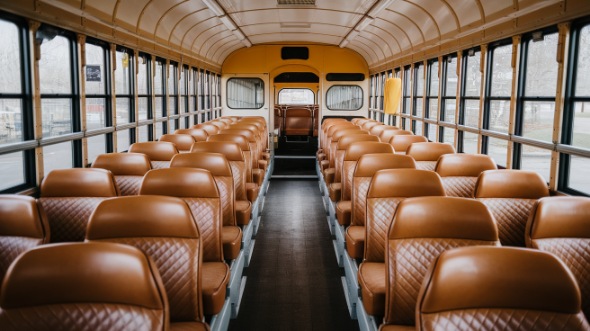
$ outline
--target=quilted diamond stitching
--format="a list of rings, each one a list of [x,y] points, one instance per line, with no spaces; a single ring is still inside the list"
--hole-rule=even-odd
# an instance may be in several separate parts
[[[106,198],[94,197],[66,197],[62,198],[40,198],[39,202],[46,213],[50,228],[51,243],[61,242],[80,241],[84,241],[88,221],[91,214],[100,202]]]
[[[139,190],[144,176],[136,176],[120,175],[115,176],[115,180],[120,192],[120,196],[139,195]]]
[[[116,238],[110,239],[107,241],[131,245],[138,248],[153,259],[160,273],[168,297],[170,309],[170,319],[175,321],[200,320],[198,295],[199,263],[198,251],[199,247],[199,240],[187,238],[170,238],[160,237],[158,238]]]
[[[450,176],[448,177],[441,177],[442,183],[445,190],[446,195],[449,196],[458,197],[473,198],[474,194],[475,186],[477,179],[477,177],[458,176]]]
[[[231,177],[219,176],[215,176],[214,178],[218,189],[221,203],[223,224],[225,226],[231,226],[236,225],[235,219],[234,208],[233,203],[234,203],[233,180]]]
[[[209,262],[222,261],[221,224],[220,212],[221,210],[219,199],[209,198],[191,198],[189,199],[184,199],[187,203],[197,223],[203,245],[203,262]]]
[[[351,200],[352,194],[353,177],[354,171],[356,165],[356,161],[344,161],[342,169],[342,200]]]
[[[367,239],[365,245],[365,256],[367,261],[372,262],[380,262],[384,263],[385,257],[385,247],[387,240],[387,233],[398,205],[404,198],[373,198],[371,199],[367,199],[367,218],[366,233]]]
[[[422,314],[422,330],[462,330],[466,331],[473,330],[524,331],[533,330],[538,331],[583,330],[587,330],[589,326],[581,313],[577,315],[538,311],[532,311],[512,309],[468,309],[429,314]]]
[[[590,318],[590,239],[586,238],[550,238],[546,239],[539,239],[535,240],[537,247],[542,250],[547,251],[556,255],[569,267],[576,279],[581,290],[582,304],[582,309],[586,316]]]
[[[21,331],[26,330],[49,331],[57,330],[66,331],[134,331],[163,329],[163,311],[148,309],[143,307],[112,304],[94,303],[90,304],[72,304],[50,305],[0,311],[0,323],[3,331]]]
[[[10,264],[15,260],[17,256],[24,252],[41,244],[42,239],[33,238],[10,236],[0,236],[0,284],[2,284],[2,281]]]
[[[352,214],[351,223],[352,225],[365,226],[366,222],[366,211],[367,195],[370,184],[372,177],[358,177],[354,179],[353,186],[354,184],[353,191],[352,207],[351,210]]]
[[[156,169],[169,168],[170,162],[171,161],[151,161],[151,165],[153,169]]]
[[[502,245],[525,247],[525,238],[524,234],[527,220],[533,205],[537,200],[535,199],[517,199],[495,198],[480,198],[479,200],[486,205],[495,218],[498,226],[499,238]]]
[[[418,294],[425,275],[432,261],[443,252],[453,248],[476,245],[487,245],[491,242],[463,239],[446,238],[442,239],[436,238],[415,238],[413,239],[389,240],[389,271],[391,287],[391,294],[388,298],[390,305],[394,324],[409,325],[415,325],[415,310]]]
[[[434,171],[437,161],[416,161],[416,169]]]
[[[238,161],[229,161],[231,167],[234,184],[234,188],[236,196],[236,200],[247,200],[246,189],[245,185],[246,181],[245,173],[246,174],[245,166],[244,162]]]

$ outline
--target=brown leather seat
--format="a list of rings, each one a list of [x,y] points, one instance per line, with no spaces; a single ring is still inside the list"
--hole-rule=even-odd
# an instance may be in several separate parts
[[[488,207],[494,216],[497,222],[499,231],[499,237],[502,245],[525,247],[525,228],[531,210],[537,199],[544,197],[549,196],[548,186],[544,179],[537,173],[532,171],[516,170],[489,170],[481,173],[477,181],[474,196]]]
[[[374,278],[367,277],[367,285],[378,287],[382,285],[380,278],[382,273],[386,274],[385,314],[384,319],[385,324],[415,326],[415,308],[421,284],[432,261],[442,252],[459,247],[479,245],[490,245],[499,246],[498,231],[493,217],[484,204],[476,200],[453,197],[421,197],[406,199],[399,204],[393,220],[388,231],[388,239],[385,247],[387,256],[385,265],[373,263],[365,267],[372,267],[374,274]]]
[[[223,307],[226,296],[226,289],[230,276],[230,269],[224,261],[222,239],[222,227],[221,204],[215,180],[209,171],[201,169],[185,168],[168,168],[166,169],[153,169],[145,175],[140,191],[140,195],[161,195],[181,198],[188,205],[201,234],[200,238],[203,244],[202,265],[203,280],[202,285],[204,313],[208,315],[214,315],[220,312]],[[165,214],[158,214],[166,221],[170,217]]]
[[[211,124],[217,126],[219,129],[220,130],[228,129],[230,124],[223,121],[217,120],[219,119],[216,119],[209,121],[206,123]]]
[[[168,331],[169,307],[161,277],[152,260],[135,247],[110,243],[70,243],[58,245],[49,245],[30,250],[19,256],[10,269],[2,286],[0,301],[0,329],[4,331],[36,330],[43,331],[110,330],[114,331],[135,330]],[[205,330],[206,326],[201,324],[196,330]]]
[[[414,143],[423,142],[428,142],[428,139],[426,137],[418,135],[395,135],[391,137],[389,143],[393,146],[397,153],[401,154],[405,154],[410,145]]]
[[[341,176],[341,169],[342,161],[344,154],[344,149],[341,144],[339,149],[339,140],[345,137],[349,137],[354,135],[358,135],[371,136],[365,139],[374,139],[367,131],[361,130],[356,127],[352,127],[348,128],[343,128],[334,132],[329,149],[329,156],[330,163],[329,168],[325,169],[322,173],[326,184],[337,183],[341,181],[340,174]]]
[[[207,142],[226,142],[237,143],[241,150],[243,155],[243,159],[245,163],[245,170],[246,180],[245,187],[247,195],[248,200],[252,203],[256,201],[259,191],[259,185],[253,181],[253,176],[252,159],[254,155],[247,138],[241,135],[235,134],[217,134],[208,138]]]
[[[525,232],[526,246],[549,252],[560,258],[569,268],[575,277],[581,290],[582,304],[582,309],[587,319],[590,318],[590,198],[584,197],[547,197],[539,200],[532,208]]]
[[[169,162],[173,156],[179,153],[174,143],[162,141],[149,141],[147,142],[141,142],[132,144],[129,148],[128,152],[133,153],[141,153],[145,154],[149,157],[153,169],[165,168],[169,166]]]
[[[311,135],[313,131],[313,120],[312,115],[310,110],[305,108],[290,108],[285,110],[285,135],[288,136],[302,135],[307,136]]]
[[[539,251],[515,248],[479,246],[459,248],[442,253],[433,263],[426,276],[422,286],[416,308],[417,329],[426,331],[435,330],[554,330],[590,330],[589,325],[580,309],[580,292],[572,275],[563,264],[553,255]]]
[[[387,232],[393,220],[397,205],[406,198],[428,196],[444,196],[444,190],[439,177],[435,172],[413,169],[388,169],[377,171],[373,177],[367,195],[365,249],[363,262],[359,265],[358,278],[362,296],[363,306],[369,315],[383,316],[385,305],[385,254],[387,242]]]
[[[404,168],[415,169],[415,162],[413,158],[405,155],[400,155],[385,153],[380,154],[367,154],[360,157],[358,161],[353,174],[351,194],[350,219],[351,217],[350,225],[346,230],[346,235],[345,239],[347,252],[350,257],[354,259],[362,259],[364,255],[365,239],[366,211],[367,193],[374,174],[379,170],[388,169],[397,169]],[[338,205],[339,210],[346,207]],[[346,210],[340,210],[342,214]]]
[[[413,157],[416,161],[416,165],[417,169],[429,170],[434,171],[438,160],[442,155],[451,154],[455,154],[455,149],[452,145],[447,143],[431,142],[416,142],[418,143],[413,143],[406,149],[406,154]]]
[[[497,166],[490,156],[482,154],[447,154],[440,156],[434,169],[441,177],[447,196],[465,197],[474,198],[475,185],[478,177],[483,171],[490,170],[496,170]]]
[[[325,169],[334,167],[334,162],[331,155],[332,137],[334,133],[338,130],[343,129],[355,129],[360,130],[360,128],[349,122],[343,121],[331,123],[326,126],[325,140],[322,146],[323,150],[323,158],[320,162],[320,168],[323,172]],[[322,155],[319,156],[322,157]]]
[[[204,130],[202,129],[191,128],[187,129],[178,129],[174,131],[174,134],[188,134],[192,136],[194,138],[195,142],[200,141],[206,141],[208,136],[208,133]]]
[[[365,130],[370,131],[371,128],[378,125],[381,125],[382,123],[378,121],[374,120],[370,120],[366,121],[360,125],[361,129]]]
[[[176,134],[165,134],[160,137],[159,141],[163,141],[170,142],[174,143],[177,148],[179,152],[183,153],[190,152],[190,149],[193,143],[196,142],[192,135],[188,134],[174,133]]]
[[[319,143],[320,145],[316,154],[319,162],[325,159],[329,144],[327,135],[329,130],[332,126],[340,124],[345,125],[352,126],[350,127],[357,126],[349,122],[345,119],[341,118],[326,118],[321,125],[321,129],[319,132]]]
[[[191,153],[196,152],[207,152],[223,154],[229,162],[232,172],[235,195],[236,202],[235,200],[236,221],[238,225],[248,225],[251,218],[252,205],[247,196],[246,185],[246,165],[242,151],[240,147],[237,143],[224,141],[210,141],[206,142],[196,142],[191,149]]]
[[[181,154],[177,155],[171,160],[170,168],[198,168],[208,170],[212,175],[216,183],[219,193],[222,209],[222,215],[223,225],[221,234],[222,238],[224,257],[227,261],[237,258],[239,253],[242,236],[241,228],[237,226],[235,214],[235,193],[231,168],[229,163],[223,154],[202,152],[193,152],[195,153]]]
[[[261,147],[259,141],[260,140],[258,128],[250,125],[242,126],[242,129],[238,125],[240,124],[233,124],[230,129],[220,131],[219,135],[239,135],[244,137],[248,141],[251,154],[251,162],[252,182],[258,184],[256,185],[261,186],[264,179],[264,174],[265,170],[266,162],[261,163]],[[214,139],[211,141],[215,141]]]
[[[119,194],[123,196],[130,195],[137,195],[144,175],[151,169],[151,165],[150,160],[147,155],[139,153],[108,153],[98,155],[92,165],[92,168],[99,168],[108,170],[112,172],[119,190]]]
[[[206,131],[208,135],[209,136],[216,135],[220,131],[219,127],[209,123],[202,123],[192,126],[191,128],[197,129],[201,129]]]
[[[398,135],[414,135],[413,131],[404,130],[397,128],[393,128],[389,129],[386,129],[381,132],[379,136],[381,142],[390,142],[392,137]]]
[[[104,241],[136,246],[153,260],[161,275],[170,305],[170,322],[173,330],[176,323],[191,323],[192,327],[204,323],[203,315],[205,291],[204,264],[201,259],[207,244],[202,237],[205,230],[199,228],[188,205],[182,199],[166,196],[143,196],[122,197],[105,201],[98,206],[90,222],[86,238],[88,242]]]
[[[392,128],[396,128],[396,127],[384,124],[381,123],[381,124],[376,125],[371,127],[369,131],[371,135],[373,135],[379,137],[379,136],[384,130]]]
[[[39,208],[34,198],[28,196],[18,195],[0,195],[0,285],[10,264],[15,260],[17,256],[26,251],[39,245],[49,242],[49,226],[45,215]]]
[[[87,224],[90,216],[98,204],[104,200],[118,195],[118,190],[112,173],[104,169],[82,168],[74,168],[70,169],[60,169],[51,171],[43,180],[40,187],[40,197],[37,202],[46,214],[50,229],[50,242],[60,242],[83,241],[85,236]]]

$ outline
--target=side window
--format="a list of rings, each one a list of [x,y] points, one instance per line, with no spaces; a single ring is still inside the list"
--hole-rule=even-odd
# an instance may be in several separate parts
[[[248,109],[261,109],[264,105],[264,82],[258,78],[232,78],[227,81],[227,104],[229,108]]]
[[[334,85],[329,88],[327,92],[326,99],[326,105],[329,110],[357,110],[361,108],[363,103],[363,97],[362,88],[357,85]]]

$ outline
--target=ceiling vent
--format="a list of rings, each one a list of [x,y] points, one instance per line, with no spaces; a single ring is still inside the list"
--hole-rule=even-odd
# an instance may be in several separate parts
[[[315,0],[277,0],[277,4],[280,6],[315,6]]]

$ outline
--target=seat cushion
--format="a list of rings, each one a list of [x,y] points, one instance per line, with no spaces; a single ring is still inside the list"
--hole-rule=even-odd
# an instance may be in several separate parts
[[[362,259],[364,255],[365,235],[365,226],[349,226],[346,231],[346,248],[348,253],[351,258],[356,259]]]
[[[241,229],[237,226],[223,226],[222,231],[222,238],[224,259],[228,260],[232,260],[237,258],[241,247],[242,233]]]
[[[329,185],[329,195],[331,200],[335,202],[336,202],[340,201],[341,197],[341,195],[342,183],[338,182],[340,183],[333,183]]]
[[[234,205],[236,214],[236,224],[242,226],[248,225],[250,221],[251,217],[251,208],[252,206],[250,201],[244,200],[236,200]]]
[[[342,200],[344,201],[339,201],[336,207],[336,215],[338,223],[341,225],[347,226],[350,225],[351,217],[351,201],[349,200]]]
[[[335,174],[335,168],[328,168],[322,171],[322,172],[324,179],[324,180],[328,185],[334,182]]]
[[[226,293],[226,289],[230,276],[230,270],[228,266],[225,262],[202,262],[202,289],[204,313],[207,315],[214,315],[220,312],[224,304]]]
[[[252,169],[253,182],[259,186],[261,186],[263,181],[264,181],[264,170],[262,169]]]
[[[253,203],[257,199],[259,191],[259,185],[256,183],[246,183],[246,187],[247,199],[251,202]]]
[[[322,172],[329,167],[329,160],[328,160],[325,159],[320,161],[320,167],[322,171]]]
[[[380,316],[384,316],[385,306],[386,284],[386,263],[368,262],[364,262],[359,266],[358,279],[361,290],[363,305],[366,311],[369,315]]]

